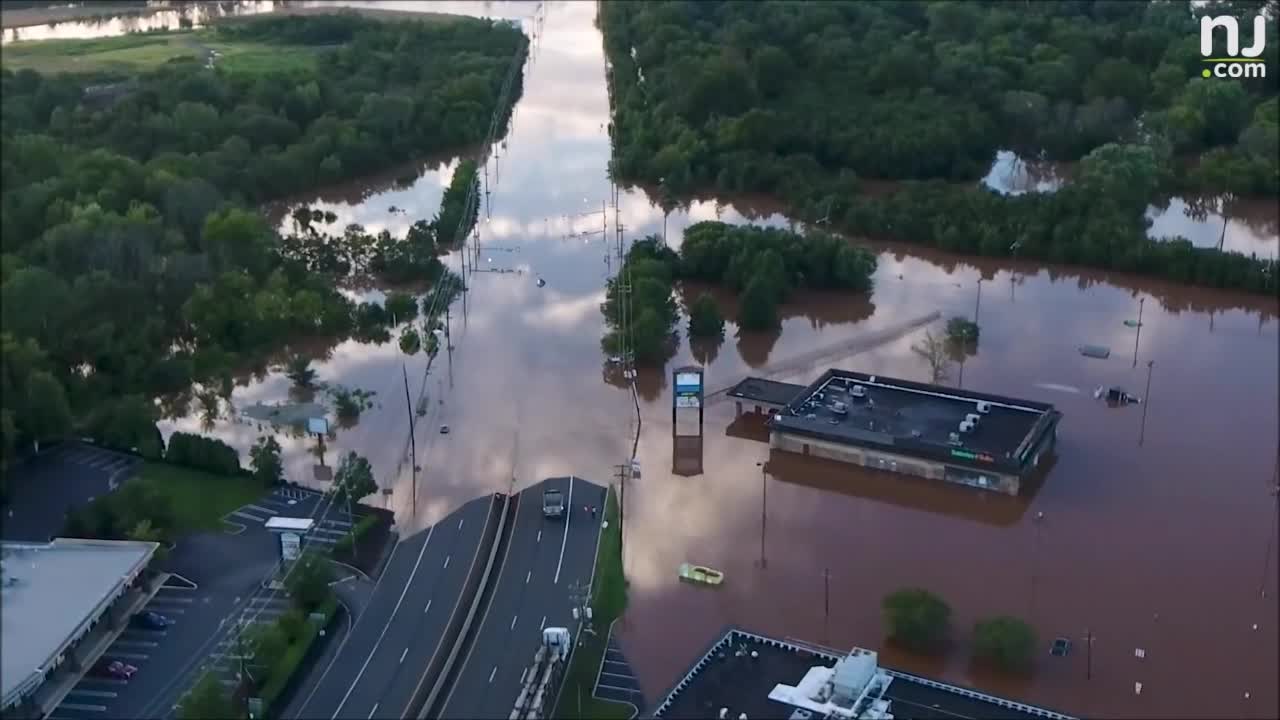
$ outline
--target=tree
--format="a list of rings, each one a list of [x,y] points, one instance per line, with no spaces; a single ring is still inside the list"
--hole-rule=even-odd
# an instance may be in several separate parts
[[[975,346],[979,338],[979,328],[978,324],[962,316],[952,316],[946,324],[946,338],[949,343],[965,346]]]
[[[1162,182],[1165,170],[1161,160],[1154,147],[1147,145],[1106,144],[1096,149],[1083,158],[1080,165],[1079,186],[1100,202],[1114,202],[1123,207],[1144,208]]]
[[[333,493],[335,503],[357,502],[378,491],[378,487],[373,475],[372,469],[368,460],[351,451],[341,462],[334,478]]]
[[[724,319],[717,304],[710,294],[704,292],[698,296],[689,311],[689,337],[703,339],[724,337]]]
[[[307,551],[300,556],[289,569],[286,579],[286,585],[292,598],[299,608],[305,612],[313,611],[328,599],[332,591],[330,585],[333,579],[333,570],[328,560],[314,551]]]
[[[776,291],[766,286],[766,282],[758,279],[753,279],[747,285],[740,297],[740,304],[738,320],[739,325],[742,329],[759,331],[775,329],[779,323],[777,308]]]
[[[207,671],[196,684],[183,698],[180,704],[179,717],[183,720],[222,720],[237,716],[230,691],[221,683],[217,671]]]
[[[411,356],[417,354],[421,348],[421,339],[417,331],[413,328],[408,328],[402,332],[399,343],[402,351],[407,355]]]
[[[288,361],[287,365],[286,374],[293,383],[300,388],[309,388],[313,385],[316,375],[316,371],[310,367],[310,359],[300,355],[295,355]]]
[[[268,675],[259,675],[258,680],[259,687],[269,680],[269,674],[278,666],[288,649],[289,641],[277,622],[260,622],[253,625],[249,630],[248,637],[245,644],[252,650],[254,667],[261,668],[260,672]]]
[[[949,364],[948,351],[945,341],[934,336],[931,331],[927,330],[924,339],[911,346],[912,351],[925,360],[930,369],[932,384],[939,384],[947,380],[949,372]]]
[[[912,650],[922,652],[935,650],[946,640],[951,611],[949,607],[941,598],[926,590],[918,588],[906,588],[892,593],[884,598],[882,605],[888,635],[895,641]]]
[[[1007,616],[999,616],[979,621],[974,627],[974,655],[980,659],[989,662],[1006,671],[1019,672],[1029,669],[1034,655],[1037,642],[1036,633],[1028,624],[1018,618]]]
[[[49,372],[39,371],[32,374],[27,380],[26,397],[26,405],[23,415],[24,424],[38,451],[40,442],[58,439],[66,435],[70,431],[72,423],[71,412],[63,386]]]
[[[259,439],[250,449],[251,465],[254,475],[263,485],[270,486],[280,484],[283,480],[283,464],[281,455],[282,449],[274,436],[266,436]]]

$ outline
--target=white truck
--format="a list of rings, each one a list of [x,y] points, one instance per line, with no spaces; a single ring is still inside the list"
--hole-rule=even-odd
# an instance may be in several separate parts
[[[543,720],[554,710],[555,695],[566,670],[573,640],[569,630],[563,627],[550,627],[543,630],[542,644],[535,654],[533,664],[526,668],[521,679],[522,688],[508,720]]]

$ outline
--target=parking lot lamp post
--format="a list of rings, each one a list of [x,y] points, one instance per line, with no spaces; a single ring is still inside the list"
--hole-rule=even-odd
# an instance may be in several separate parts
[[[761,474],[761,519],[760,542],[760,558],[759,563],[762,570],[767,566],[767,562],[765,552],[765,541],[767,509],[767,470],[765,462],[757,462],[756,466],[760,468]]]

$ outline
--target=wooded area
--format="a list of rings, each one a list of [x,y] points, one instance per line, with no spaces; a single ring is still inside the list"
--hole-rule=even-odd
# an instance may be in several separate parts
[[[626,2],[606,0],[601,11],[613,108],[613,174],[619,180],[658,184],[662,195],[703,190],[766,192],[782,198],[794,218],[869,237],[904,240],[966,253],[1023,257],[1158,275],[1183,282],[1276,293],[1277,262],[1234,256],[1180,242],[1153,242],[1146,237],[1145,207],[1164,194],[1188,190],[1230,195],[1280,193],[1280,116],[1275,79],[1202,79],[1198,20],[1182,4],[1076,0],[1025,2]],[[968,183],[985,173],[998,149],[1012,149],[1028,157],[1081,162],[1082,178],[1057,192],[1005,197]],[[1196,13],[1237,14],[1247,29],[1260,2],[1206,3]],[[1272,22],[1263,61],[1280,67],[1280,39]],[[901,181],[869,193],[863,179]]]
[[[0,420],[4,459],[32,441],[51,440],[73,430],[117,447],[154,446],[156,397],[186,395],[197,382],[228,396],[236,373],[264,366],[293,340],[316,337],[335,344],[354,331],[373,332],[390,321],[383,309],[355,305],[334,287],[347,273],[318,269],[297,251],[303,243],[283,244],[255,208],[261,202],[401,163],[408,158],[478,144],[487,134],[507,73],[528,41],[508,23],[465,18],[452,23],[382,22],[343,15],[256,19],[217,28],[229,39],[323,46],[314,66],[242,72],[178,61],[139,77],[118,94],[99,95],[85,89],[105,78],[3,71],[3,157],[0,165],[3,325],[3,403]],[[408,253],[385,258],[403,280],[431,280],[439,271],[437,261]],[[416,224],[407,248],[436,252],[436,224]],[[504,126],[521,88],[517,84],[498,114]],[[441,211],[457,216],[456,199]]]

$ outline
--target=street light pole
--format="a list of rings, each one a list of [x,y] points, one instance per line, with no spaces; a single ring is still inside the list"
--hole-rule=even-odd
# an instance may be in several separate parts
[[[760,544],[760,566],[763,570],[767,565],[765,553],[765,540],[767,508],[767,472],[764,462],[757,462],[756,466],[760,468],[761,472],[761,521]]]
[[[1092,653],[1093,641],[1094,639],[1091,630],[1087,629],[1086,632],[1086,640],[1087,646],[1086,651],[1086,679],[1091,681],[1092,673]]]
[[[978,322],[981,296],[981,290],[983,279],[979,278],[977,281],[977,292],[974,315],[974,320],[975,326]]]
[[[1140,430],[1139,446],[1142,447],[1145,436],[1145,426],[1150,400],[1150,393],[1152,370],[1154,364],[1154,360],[1149,360],[1147,364],[1148,371],[1147,374],[1146,388],[1142,399],[1143,411]]]
[[[1139,309],[1135,339],[1133,358],[1133,363],[1132,367],[1136,368],[1139,343],[1142,325],[1143,308],[1145,301],[1145,296],[1140,299]]]
[[[823,576],[824,578],[824,644],[830,644],[829,633],[829,591],[830,569],[824,568]]]

